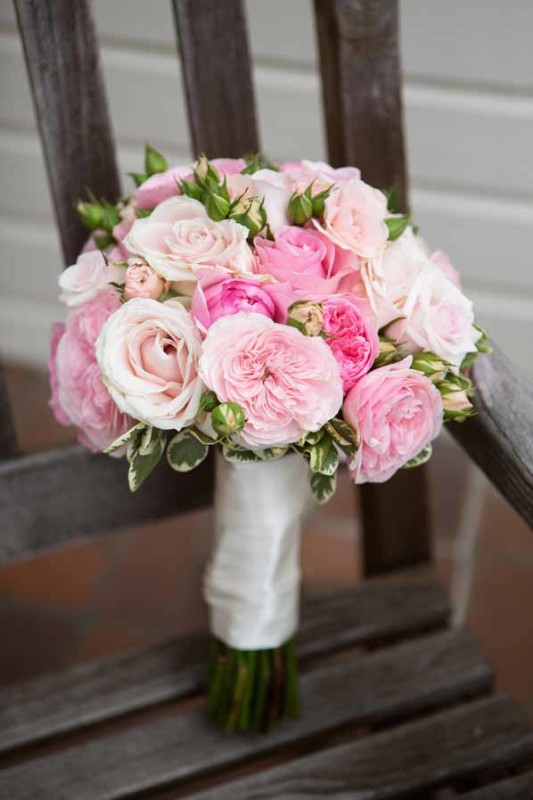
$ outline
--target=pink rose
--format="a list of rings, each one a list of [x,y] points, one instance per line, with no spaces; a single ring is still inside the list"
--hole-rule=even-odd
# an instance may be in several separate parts
[[[161,202],[171,197],[181,194],[179,183],[183,180],[193,180],[192,168],[189,166],[179,166],[167,170],[161,173],[157,173],[148,178],[141,186],[136,189],[133,195],[138,208],[152,210]]]
[[[233,277],[228,271],[222,268],[217,268],[201,275],[192,298],[191,312],[199,328],[205,333],[210,326],[221,317],[235,314],[240,312],[261,314],[270,318],[274,317],[276,309],[275,303],[269,294],[267,285],[260,282],[260,278],[255,276],[244,278]]]
[[[276,171],[268,169],[262,169],[251,175],[236,174],[227,176],[226,180],[229,193],[232,200],[244,194],[244,199],[256,197],[264,201],[264,206],[271,231],[275,234],[280,229],[288,224],[288,205],[292,191],[287,177]]]
[[[314,219],[314,224],[326,234],[335,244],[344,249],[350,250],[362,258],[372,258],[378,255],[388,239],[388,228],[384,221],[387,214],[387,200],[383,193],[360,180],[350,180],[331,192],[325,203],[323,226]]]
[[[338,250],[325,236],[312,229],[306,229],[294,226],[288,226],[279,231],[274,241],[258,237],[254,241],[256,274],[271,275],[275,280],[288,285],[291,291],[283,291],[286,303],[285,308],[297,299],[304,299],[311,295],[334,293],[338,291],[344,278],[357,271],[358,262],[355,256],[351,259]]]
[[[200,373],[205,383],[221,401],[231,401],[240,404],[248,420],[241,434],[243,442],[251,448],[282,446],[297,441],[304,433],[317,430],[336,414],[342,402],[342,384],[337,363],[322,338],[304,336],[294,328],[277,324],[260,314],[238,314],[220,319],[209,328],[200,361]]]
[[[190,315],[178,301],[172,300],[162,303],[152,299],[135,298],[124,304],[111,316],[103,327],[97,342],[96,353],[103,377],[111,395],[120,409],[137,419],[158,428],[179,430],[193,422],[198,412],[203,386],[198,376],[198,361],[201,350],[201,338]]]
[[[95,352],[96,341],[103,324],[121,305],[115,291],[99,292],[98,297],[69,313],[66,325],[54,326],[51,345],[51,357],[49,362],[51,391],[50,404],[58,423],[75,425],[79,430],[78,438],[81,443],[93,451],[103,451],[133,424],[128,416],[120,413],[103,383]]]
[[[366,373],[370,370],[379,352],[379,339],[376,325],[372,320],[371,313],[367,303],[367,308],[355,299],[345,295],[327,297],[321,304],[323,312],[323,320],[322,329],[327,334],[325,341],[338,363],[345,393]]]
[[[221,175],[226,176],[237,174],[241,172],[247,165],[245,160],[241,158],[218,158],[212,160],[211,163]]]
[[[445,276],[449,280],[459,289],[461,289],[461,283],[459,274],[452,263],[449,255],[444,250],[436,250],[430,256],[430,261],[438,267]]]
[[[59,276],[60,298],[67,306],[76,306],[91,301],[103,290],[107,288],[111,282],[121,282],[125,270],[112,263],[108,265],[99,249],[81,254],[74,265],[68,267]]]
[[[169,281],[187,281],[196,280],[196,273],[205,267],[224,266],[233,272],[252,272],[253,256],[247,243],[248,229],[232,220],[213,221],[208,215],[202,203],[189,197],[179,196],[161,202],[149,217],[136,220],[124,243],[131,253],[141,256],[156,272]]]
[[[168,288],[168,282],[165,280],[149,266],[130,257],[128,267],[126,271],[124,291],[124,300],[130,300],[136,297],[150,298],[157,300]]]
[[[439,433],[442,425],[443,409],[441,395],[429,378],[417,371],[410,369],[412,358],[408,357],[401,361],[373,370],[361,378],[348,393],[343,406],[343,414],[346,421],[360,433],[361,445],[350,466],[355,482],[359,484],[367,482],[384,482],[408,461],[420,453]]]
[[[316,162],[304,160],[300,162],[283,162],[280,168],[282,173],[287,175],[290,180],[293,191],[302,192],[313,182],[313,195],[330,188],[332,184],[343,184],[350,180],[359,180],[361,176],[360,170],[353,167],[334,168],[324,162]]]

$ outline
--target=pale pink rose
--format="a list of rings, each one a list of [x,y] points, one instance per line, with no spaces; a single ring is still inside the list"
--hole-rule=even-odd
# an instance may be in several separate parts
[[[255,257],[255,273],[272,276],[278,282],[288,284],[293,291],[287,294],[289,306],[296,299],[304,299],[309,295],[334,293],[339,291],[343,279],[358,269],[358,262],[355,256],[346,258],[325,236],[311,228],[303,228],[295,226],[287,226],[279,231],[274,241],[259,237],[254,239]]]
[[[334,168],[324,162],[315,162],[306,160],[299,162],[285,162],[281,164],[280,170],[289,177],[293,191],[301,193],[313,182],[312,194],[316,194],[329,188],[334,184],[341,185],[350,180],[359,180],[361,176],[360,170],[354,167]]]
[[[458,368],[467,353],[476,352],[476,343],[481,335],[474,325],[473,303],[447,278],[438,267],[428,261],[426,265],[419,273],[401,307],[402,317],[387,327],[386,333],[406,352],[429,351],[441,357]]]
[[[362,377],[348,393],[343,406],[344,419],[361,435],[361,446],[349,466],[356,484],[387,481],[401,466],[421,452],[439,433],[442,425],[443,407],[441,396],[431,380],[420,372],[410,369],[412,358],[408,357],[402,361],[373,370]]]
[[[322,301],[323,319],[322,328],[326,336],[325,341],[338,363],[345,393],[366,373],[370,370],[379,352],[379,339],[376,325],[372,317],[369,304],[346,295],[333,295]]]
[[[133,424],[130,418],[120,412],[103,383],[95,352],[95,344],[103,324],[121,305],[115,291],[110,290],[103,292],[80,308],[73,309],[68,315],[66,325],[55,326],[52,335],[51,357],[49,362],[51,391],[50,405],[59,423],[75,425],[79,429],[78,437],[80,442],[93,451],[103,451]]]
[[[124,300],[130,300],[136,297],[149,298],[157,300],[168,288],[168,283],[162,277],[146,264],[135,260],[134,258],[130,258],[128,264],[125,277],[124,296]]]
[[[114,226],[112,233],[117,243],[114,247],[109,250],[108,255],[108,259],[114,261],[122,261],[127,260],[129,254],[123,243],[133,224],[137,218],[137,211],[135,201],[130,201],[129,203],[120,207],[121,221]]]
[[[190,281],[196,279],[196,273],[201,269],[218,265],[226,267],[233,272],[252,272],[253,256],[247,243],[248,229],[232,220],[213,221],[208,215],[202,202],[181,195],[161,202],[149,217],[136,220],[124,243],[130,252],[143,257],[150,266],[164,278],[170,281]]]
[[[449,254],[442,250],[436,250],[430,256],[430,261],[437,266],[446,277],[459,289],[461,289],[461,283],[459,274],[452,263]]]
[[[241,158],[218,158],[211,160],[211,163],[221,175],[226,176],[237,174],[241,172],[247,165],[245,160]]]
[[[243,408],[247,421],[241,434],[243,443],[252,448],[282,446],[296,441],[306,432],[317,430],[337,413],[342,402],[342,384],[337,363],[321,337],[306,337],[294,328],[277,324],[263,315],[240,313],[233,316],[221,318],[211,326],[206,337],[200,363],[200,372],[206,385],[215,392],[219,400],[236,402]]]
[[[226,180],[229,193],[232,200],[244,194],[244,199],[257,197],[264,201],[264,208],[266,212],[269,227],[274,234],[289,223],[288,212],[288,205],[292,192],[288,178],[280,172],[268,169],[262,169],[251,175],[236,174],[227,176]]]
[[[133,195],[135,201],[138,208],[148,210],[153,209],[163,201],[171,197],[181,194],[179,183],[183,180],[193,180],[193,175],[191,166],[186,165],[171,168],[161,173],[157,173],[148,178],[141,186],[136,189]]]
[[[92,300],[112,282],[120,282],[124,275],[124,269],[112,263],[107,264],[102,253],[98,250],[80,254],[75,264],[66,268],[59,276],[60,298],[67,306],[76,306]]]
[[[158,428],[179,430],[193,422],[198,412],[203,386],[198,376],[198,361],[201,350],[201,338],[188,311],[176,299],[161,303],[153,299],[135,298],[120,307],[108,320],[102,329],[97,344],[96,353],[103,377],[111,395],[120,409],[141,421]]]
[[[387,200],[383,193],[360,180],[350,180],[331,192],[325,203],[323,226],[314,219],[314,224],[323,231],[338,246],[351,251],[363,258],[377,257],[388,239],[388,228],[384,221],[387,214]]]
[[[262,314],[270,318],[275,317],[276,305],[268,292],[269,284],[262,283],[259,276],[251,276],[244,278],[236,277],[221,267],[200,275],[195,291],[192,297],[191,312],[200,330],[205,333],[210,326],[221,317],[235,314],[240,312]]]

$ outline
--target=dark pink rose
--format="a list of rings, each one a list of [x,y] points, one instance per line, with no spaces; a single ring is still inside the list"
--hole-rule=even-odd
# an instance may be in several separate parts
[[[232,315],[240,312],[261,314],[272,319],[275,315],[276,305],[269,293],[269,285],[261,282],[258,276],[235,277],[225,269],[219,267],[208,272],[204,272],[200,277],[192,297],[191,312],[199,328],[204,332],[220,317]]]
[[[340,367],[344,393],[348,392],[361,376],[370,370],[379,352],[379,339],[376,325],[372,319],[369,304],[363,305],[364,301],[360,301],[347,295],[337,295],[329,297],[322,301],[323,319],[322,328],[326,335],[325,342],[330,348]]]

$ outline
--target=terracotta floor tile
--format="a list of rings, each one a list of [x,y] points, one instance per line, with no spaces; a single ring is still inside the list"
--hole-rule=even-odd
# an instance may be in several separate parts
[[[0,594],[4,593],[13,599],[31,604],[48,606],[71,611],[86,609],[91,605],[97,587],[106,567],[107,548],[105,539],[92,539],[86,543],[66,546],[35,559],[29,559],[0,567]]]

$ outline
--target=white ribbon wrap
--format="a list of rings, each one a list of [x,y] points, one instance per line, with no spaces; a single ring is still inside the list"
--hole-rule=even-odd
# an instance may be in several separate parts
[[[204,595],[210,609],[210,626],[214,635],[228,645],[241,650],[252,650],[276,648],[288,640],[296,631],[298,618],[300,571],[299,561],[301,520],[310,495],[307,463],[299,454],[290,454],[276,461],[230,464],[217,452],[215,500],[215,541],[204,584]]]

